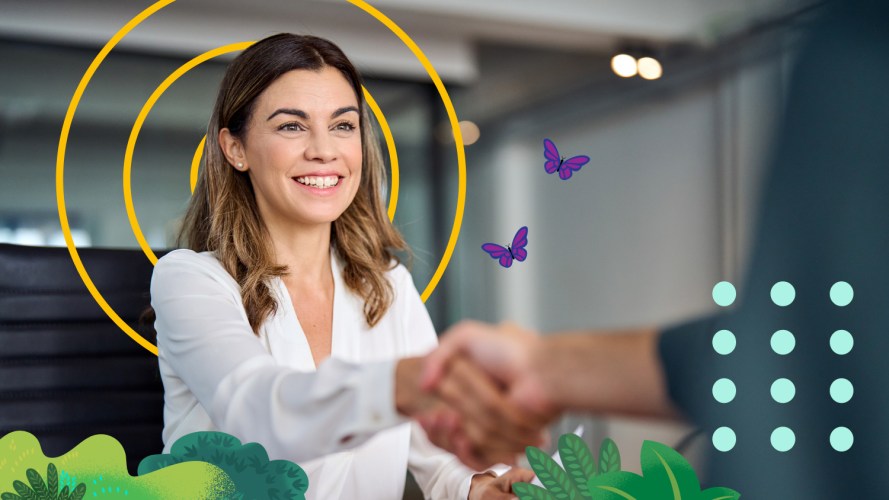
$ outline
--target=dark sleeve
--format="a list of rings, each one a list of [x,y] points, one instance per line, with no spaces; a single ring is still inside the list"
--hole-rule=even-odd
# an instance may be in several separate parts
[[[711,345],[712,336],[717,330],[720,316],[714,315],[669,327],[661,331],[658,345],[658,349],[666,380],[669,397],[688,419],[699,424],[702,402],[707,400],[701,396],[710,393],[712,383],[702,376],[703,368],[716,356]]]

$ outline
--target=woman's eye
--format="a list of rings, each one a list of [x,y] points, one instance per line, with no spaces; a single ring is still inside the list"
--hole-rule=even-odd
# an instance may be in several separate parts
[[[287,131],[299,131],[304,129],[299,123],[293,122],[289,122],[283,124],[278,127],[278,130]]]
[[[356,129],[355,125],[349,122],[343,122],[336,125],[335,129],[341,131],[352,131]]]

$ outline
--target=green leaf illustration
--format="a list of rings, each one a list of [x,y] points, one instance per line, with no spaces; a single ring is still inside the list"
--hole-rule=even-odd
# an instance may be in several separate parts
[[[152,455],[142,460],[137,470],[140,476],[183,462],[202,461],[218,466],[230,476],[238,492],[246,498],[303,498],[308,488],[308,478],[302,468],[291,462],[284,460],[270,461],[264,447],[257,443],[242,444],[237,438],[221,432],[195,432],[182,437],[173,444],[170,454]]]
[[[693,469],[683,456],[671,448],[663,444],[647,440],[643,443],[641,455],[641,468],[646,481],[656,489],[660,498],[674,500],[691,500],[699,496],[701,491],[699,481]]]
[[[13,482],[13,487],[18,494],[24,500],[30,500],[35,497],[33,491],[26,485],[21,481],[17,480]]]
[[[609,438],[605,438],[600,447],[598,466],[598,475],[621,470],[621,460],[619,451],[617,445]]]
[[[33,489],[35,497],[39,499],[43,499],[47,497],[47,487],[39,473],[35,470],[30,468],[26,470],[26,475],[32,489]]]
[[[580,499],[581,495],[574,483],[565,472],[554,460],[541,450],[535,447],[527,447],[526,452],[530,464],[540,480],[547,490],[552,496],[558,500],[571,500]]]
[[[537,486],[522,482],[512,484],[513,492],[518,496],[519,500],[554,500],[554,497],[546,490]]]
[[[653,492],[645,478],[634,473],[623,471],[616,471],[596,476],[588,481],[588,486],[594,500],[662,500],[660,496]]]
[[[9,492],[5,492],[0,495],[0,500],[19,500],[22,498],[21,497],[15,494]]]
[[[741,497],[739,493],[731,489],[723,487],[712,487],[714,488],[709,488],[703,491],[699,497],[699,500],[737,500]]]
[[[574,434],[564,434],[559,439],[559,453],[566,472],[572,480],[583,498],[588,499],[592,498],[588,488],[588,480],[596,475],[595,462],[585,442],[578,436]]]
[[[69,497],[70,500],[81,500],[85,495],[86,491],[86,487],[84,483],[80,483],[74,489]]]
[[[48,500],[56,500],[58,493],[59,489],[58,474],[57,470],[54,464],[50,463],[47,468],[47,480]]]
[[[65,485],[59,493],[58,500],[69,500],[69,486]]]

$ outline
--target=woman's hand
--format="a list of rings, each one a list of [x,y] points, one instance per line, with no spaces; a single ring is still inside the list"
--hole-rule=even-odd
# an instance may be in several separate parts
[[[469,493],[468,500],[511,500],[517,498],[512,489],[512,485],[517,482],[531,482],[535,475],[533,471],[527,469],[517,468],[513,468],[508,471],[499,477],[495,477],[491,474],[480,474],[473,477]]]

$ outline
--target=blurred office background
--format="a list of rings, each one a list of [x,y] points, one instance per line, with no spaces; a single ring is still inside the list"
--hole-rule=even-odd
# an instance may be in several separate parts
[[[548,0],[451,0],[376,0],[371,3],[399,24],[421,47],[445,82],[468,140],[465,212],[453,259],[426,305],[440,331],[462,318],[515,321],[545,331],[570,328],[616,328],[678,321],[712,311],[711,288],[717,281],[740,279],[755,213],[758,182],[784,102],[783,90],[805,27],[818,6],[802,0]],[[127,140],[140,109],[157,86],[186,60],[218,46],[286,31],[324,35],[341,45],[363,72],[393,131],[401,169],[396,221],[414,250],[414,281],[424,291],[443,255],[454,220],[458,189],[458,165],[444,106],[421,64],[387,27],[344,0],[179,0],[138,26],[113,50],[90,83],[76,112],[65,158],[65,202],[78,246],[138,247],[124,207],[122,172]],[[77,0],[1,0],[0,13],[0,242],[64,246],[58,222],[55,181],[57,148],[64,115],[79,80],[106,40],[152,1]],[[132,194],[141,229],[152,248],[170,248],[189,195],[189,167],[204,130],[227,57],[221,57],[190,71],[167,90],[152,109],[139,136],[133,161]],[[618,441],[627,470],[638,470],[638,451],[644,438],[675,444],[690,430],[676,424],[574,415],[552,430],[556,435],[584,422],[590,444],[609,436]],[[521,225],[529,226],[528,260],[505,270],[480,249],[482,242],[508,243]],[[593,159],[567,182],[544,173],[542,139],[551,138],[565,157],[584,153]],[[617,76],[611,58],[621,53],[659,60],[663,75],[655,79]]]

